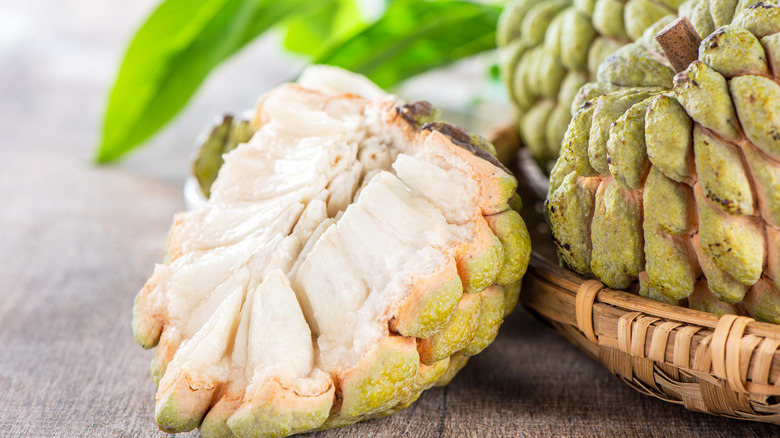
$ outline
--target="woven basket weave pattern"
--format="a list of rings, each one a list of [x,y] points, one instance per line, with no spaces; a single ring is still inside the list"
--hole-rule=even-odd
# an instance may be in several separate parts
[[[731,315],[717,316],[656,302],[624,292],[611,290],[598,281],[582,279],[534,254],[521,299],[522,305],[542,319],[637,390],[664,400],[683,404],[687,409],[732,417],[780,424],[780,367],[780,328],[745,317]]]

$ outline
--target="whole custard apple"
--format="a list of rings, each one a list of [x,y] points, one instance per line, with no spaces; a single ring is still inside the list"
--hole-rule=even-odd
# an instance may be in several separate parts
[[[691,59],[667,58],[658,42],[642,41],[623,47],[598,67],[599,84],[589,88],[613,90],[585,103],[570,122],[562,147],[564,151],[553,172],[546,211],[561,262],[581,274],[595,277],[614,289],[637,289],[643,295],[705,311],[748,315],[763,321],[780,323],[780,69],[780,6],[766,2],[716,2],[702,0],[685,3],[680,11],[688,11],[693,27],[686,32],[679,24],[668,30],[693,35]],[[678,74],[672,73],[671,64],[677,65]]]

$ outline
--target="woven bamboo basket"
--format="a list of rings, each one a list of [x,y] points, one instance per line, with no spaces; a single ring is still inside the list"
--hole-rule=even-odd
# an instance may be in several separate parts
[[[583,278],[557,265],[555,254],[541,211],[548,183],[524,149],[520,150],[516,173],[523,202],[523,216],[528,222],[534,248],[521,293],[520,304],[526,311],[561,334],[636,390],[669,402],[680,404],[690,410],[740,419],[780,424],[780,326],[756,321],[749,317],[729,315],[720,316],[650,300],[631,293],[609,289],[597,280]],[[511,149],[520,143],[513,127],[504,127],[490,137],[499,149]]]

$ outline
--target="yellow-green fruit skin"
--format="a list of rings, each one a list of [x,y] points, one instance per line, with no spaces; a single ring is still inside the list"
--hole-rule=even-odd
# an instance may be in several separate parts
[[[598,82],[586,84],[578,94],[590,97],[573,116],[562,144],[562,156],[554,166],[545,211],[560,261],[583,276],[600,279],[606,286],[638,292],[644,296],[717,314],[747,314],[761,321],[780,323],[780,90],[777,63],[780,56],[780,6],[773,2],[691,0],[679,6],[681,15],[688,17],[702,39],[696,58],[675,75],[647,32],[637,42],[623,47],[599,65]],[[606,2],[596,2],[593,12],[615,6]],[[671,20],[667,15],[647,29],[655,29]],[[602,90],[606,94],[594,96],[591,90]]]
[[[529,263],[531,246],[530,239],[525,223],[519,213],[514,210],[506,210],[504,212],[486,217],[487,223],[502,245],[504,258],[501,269],[494,282],[499,285],[508,285],[517,281],[522,278]]]
[[[496,35],[499,51],[501,75],[516,113],[515,120],[523,145],[527,147],[545,173],[551,172],[556,159],[562,154],[561,149],[568,123],[583,101],[577,92],[578,88],[599,76],[616,80],[631,73],[637,77],[642,77],[647,86],[671,86],[671,70],[645,50],[623,52],[602,71],[600,64],[632,41],[642,39],[648,31],[655,29],[657,22],[674,14],[682,2],[677,0],[557,0],[549,1],[527,0],[513,0],[507,4],[499,20]],[[642,65],[642,69],[630,69],[631,64]]]
[[[353,379],[349,377],[341,381],[342,401],[339,417],[349,419],[358,419],[362,416],[384,410],[394,405],[404,397],[412,388],[416,379],[420,360],[414,340],[410,338],[388,338],[367,355],[376,358],[371,363],[368,371]]]

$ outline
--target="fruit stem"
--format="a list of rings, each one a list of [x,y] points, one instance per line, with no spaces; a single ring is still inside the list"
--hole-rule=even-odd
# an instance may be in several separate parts
[[[676,73],[683,71],[694,61],[698,59],[698,52],[701,39],[690,21],[687,17],[681,17],[665,27],[655,35],[655,38],[663,50],[665,55]]]

